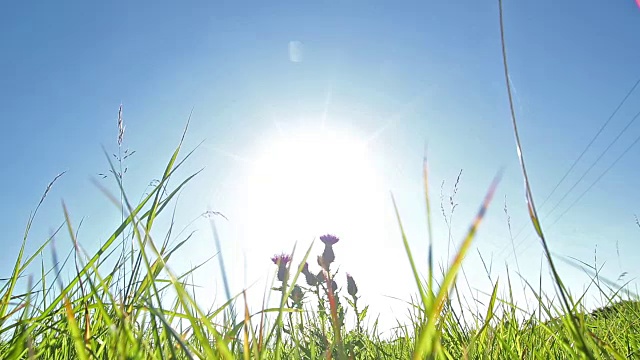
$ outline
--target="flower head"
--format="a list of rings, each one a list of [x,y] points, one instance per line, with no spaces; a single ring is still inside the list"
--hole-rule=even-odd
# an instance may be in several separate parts
[[[357,294],[358,289],[356,284],[352,276],[348,273],[346,274],[347,280],[347,291],[349,295],[354,296]]]
[[[328,234],[320,236],[320,240],[326,245],[330,245],[329,246],[333,245],[339,241],[339,238],[336,236],[331,234]]]
[[[276,255],[270,259],[274,262],[274,264],[278,265],[278,272],[277,277],[279,281],[285,281],[286,276],[287,272],[287,263],[291,261],[291,257],[289,255],[282,253],[284,254]]]
[[[277,265],[280,261],[280,263],[285,265],[289,262],[291,261],[291,257],[289,255],[282,253],[283,254],[275,255],[270,259],[274,262],[273,263]]]
[[[335,259],[335,255],[332,246],[338,242],[339,238],[334,235],[328,234],[320,236],[320,240],[326,245],[321,257],[318,260],[319,265],[328,271],[330,265]]]

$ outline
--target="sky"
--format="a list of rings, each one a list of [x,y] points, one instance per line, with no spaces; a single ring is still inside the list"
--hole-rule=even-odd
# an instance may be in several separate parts
[[[92,178],[116,193],[114,178],[100,179],[109,167],[107,158],[118,151],[117,109],[122,103],[125,131],[122,149],[136,152],[126,160],[125,188],[132,199],[139,199],[162,173],[192,112],[182,154],[198,147],[170,185],[202,169],[179,197],[175,219],[182,238],[196,232],[170,265],[178,273],[217,254],[209,220],[201,215],[210,209],[226,216],[215,218],[233,294],[250,285],[252,299],[260,299],[275,267],[269,257],[297,246],[297,256],[322,234],[331,233],[341,238],[335,249],[340,270],[354,275],[363,298],[387,321],[403,316],[398,306],[416,292],[391,201],[393,193],[410,244],[421,270],[426,274],[427,230],[421,166],[427,143],[436,261],[445,265],[466,232],[494,175],[502,168],[505,174],[465,263],[465,289],[480,302],[491,292],[491,282],[506,277],[506,267],[532,282],[542,274],[548,291],[553,292],[540,246],[529,221],[509,113],[502,66],[497,1],[401,2],[342,1],[255,3],[192,1],[179,3],[162,1],[34,3],[11,1],[0,15],[0,113],[4,135],[0,148],[5,160],[0,180],[1,278],[9,275],[20,247],[26,223],[48,183],[64,170],[40,210],[26,244],[27,253],[33,253],[63,221],[62,200],[69,209],[81,245],[90,253],[99,247],[119,224],[121,213],[92,182]],[[639,227],[633,215],[640,213],[638,144],[616,160],[640,135],[640,124],[631,121],[640,108],[640,89],[634,91],[556,191],[552,190],[640,77],[640,47],[640,10],[633,0],[504,2],[505,26],[510,72],[523,151],[535,197],[552,252],[603,266],[602,276],[627,281],[637,277]],[[218,264],[214,258],[193,279],[203,286],[201,304],[225,300]],[[560,263],[561,274],[574,292],[581,293],[589,280],[582,270]],[[450,214],[449,196],[461,171],[450,235],[441,211]],[[61,253],[72,245],[67,234],[60,234],[54,244]],[[171,219],[166,213],[154,235],[161,240]],[[620,137],[581,180],[577,182],[621,131]],[[491,281],[486,274],[480,255],[491,270]],[[322,249],[317,240],[312,255]]]

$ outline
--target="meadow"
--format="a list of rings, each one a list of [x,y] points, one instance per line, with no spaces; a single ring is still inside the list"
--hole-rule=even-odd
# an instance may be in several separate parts
[[[199,265],[182,274],[170,271],[173,254],[189,244],[189,236],[171,243],[173,227],[165,234],[157,234],[154,225],[159,219],[175,217],[171,212],[179,194],[197,174],[178,179],[177,172],[195,150],[185,153],[183,142],[188,126],[159,179],[141,201],[133,202],[123,186],[121,162],[128,154],[107,158],[119,190],[115,196],[99,184],[99,188],[123,214],[123,221],[108,236],[97,252],[86,254],[76,239],[76,224],[64,205],[65,224],[33,253],[26,254],[25,246],[39,209],[57,178],[50,183],[29,219],[11,274],[4,274],[0,284],[0,359],[438,359],[640,359],[640,302],[630,289],[600,276],[595,267],[589,286],[600,294],[603,301],[599,309],[590,312],[584,303],[586,293],[574,294],[565,286],[547,244],[543,224],[539,221],[521,146],[511,97],[504,37],[502,33],[505,76],[516,146],[526,191],[526,204],[555,286],[555,294],[544,293],[540,285],[523,280],[531,299],[524,308],[516,304],[513,298],[515,277],[492,281],[489,302],[480,310],[462,302],[457,285],[461,267],[499,184],[500,174],[492,182],[466,235],[459,243],[450,263],[439,271],[430,254],[426,276],[418,271],[425,266],[413,254],[403,228],[401,209],[394,208],[406,257],[414,276],[416,291],[410,304],[410,321],[398,321],[393,333],[383,335],[374,314],[368,311],[367,299],[359,297],[358,280],[331,267],[340,249],[340,234],[325,234],[318,239],[324,246],[322,253],[312,253],[312,246],[302,249],[292,246],[292,252],[265,257],[264,268],[272,270],[274,282],[268,291],[280,304],[251,313],[244,293],[234,294],[228,302],[216,309],[198,307],[189,279]],[[424,193],[415,195],[424,197],[429,229],[433,220],[428,165],[426,157],[423,166]],[[76,245],[69,257],[59,259],[51,241],[67,236]],[[46,250],[52,250],[55,265],[51,268],[37,262]],[[62,270],[75,274],[70,280],[63,280]],[[125,131],[119,115],[119,142]]]

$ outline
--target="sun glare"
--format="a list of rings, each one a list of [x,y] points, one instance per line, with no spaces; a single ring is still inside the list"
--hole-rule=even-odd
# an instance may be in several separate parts
[[[291,249],[295,241],[306,244],[315,237],[328,232],[335,233],[342,237],[360,238],[364,236],[371,236],[375,223],[383,217],[383,191],[379,174],[365,142],[347,133],[324,131],[312,132],[302,132],[270,141],[262,148],[250,176],[248,194],[249,227],[254,241],[249,242],[249,252],[259,252],[265,255],[272,251],[286,251]],[[344,243],[344,247],[361,246],[363,242],[354,240]]]

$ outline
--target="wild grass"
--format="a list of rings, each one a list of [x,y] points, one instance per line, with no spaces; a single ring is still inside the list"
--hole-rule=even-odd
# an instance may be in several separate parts
[[[600,277],[594,267],[592,283],[604,300],[601,310],[589,313],[582,303],[584,295],[575,299],[563,285],[559,274],[553,274],[558,295],[565,294],[560,305],[548,294],[526,282],[530,296],[536,300],[527,309],[515,304],[510,274],[501,282],[493,279],[488,302],[482,313],[461,301],[457,282],[462,264],[498,185],[499,175],[494,179],[464,239],[460,242],[448,267],[441,270],[441,282],[437,283],[431,254],[426,279],[419,272],[420,263],[414,258],[403,228],[401,212],[394,204],[399,228],[418,294],[410,304],[410,319],[404,323],[400,321],[391,334],[384,334],[364,300],[359,297],[356,279],[331,268],[340,245],[338,236],[328,234],[321,237],[325,250],[313,258],[310,245],[298,256],[295,246],[292,253],[272,257],[276,282],[269,291],[280,296],[279,306],[250,313],[245,293],[231,295],[230,300],[218,309],[206,310],[197,305],[187,280],[200,266],[181,274],[173,273],[167,265],[176,251],[189,242],[189,235],[171,247],[170,241],[173,225],[159,242],[154,235],[154,225],[161,216],[176,216],[168,212],[178,193],[196,174],[186,177],[172,187],[167,186],[193,151],[181,157],[184,134],[160,177],[140,202],[132,204],[122,184],[123,172],[107,157],[120,194],[114,196],[99,183],[95,183],[123,213],[123,220],[97,252],[87,255],[80,246],[72,217],[63,202],[64,224],[33,254],[24,254],[25,245],[38,210],[57,178],[50,183],[27,224],[22,246],[10,275],[0,287],[0,359],[196,359],[359,359],[560,358],[621,359],[639,357],[640,333],[635,330],[640,324],[640,307],[633,294]],[[64,235],[74,243],[72,253],[61,263],[51,241]],[[431,224],[428,163],[424,160],[424,192],[429,224]],[[53,269],[35,262],[49,247],[54,257]],[[530,200],[530,213],[544,242],[540,224],[535,222],[535,207]],[[75,275],[68,281],[62,281],[63,267]],[[450,197],[450,212],[455,210],[454,198]],[[17,291],[26,280],[26,291]],[[553,258],[548,254],[547,261],[552,264]]]
[[[411,303],[409,322],[399,322],[391,334],[383,333],[364,299],[359,298],[356,279],[331,268],[340,245],[338,236],[328,234],[321,237],[325,251],[312,257],[312,247],[272,257],[276,282],[269,291],[280,296],[279,306],[250,313],[245,293],[231,295],[229,301],[218,309],[206,310],[197,305],[188,280],[199,267],[182,274],[174,274],[168,266],[174,253],[189,242],[189,235],[170,247],[172,226],[159,242],[154,235],[154,223],[162,216],[176,216],[168,212],[179,191],[197,174],[186,177],[172,188],[167,185],[191,154],[181,157],[182,139],[167,164],[161,177],[139,203],[132,204],[122,185],[122,176],[113,176],[120,192],[116,197],[96,183],[122,211],[124,219],[95,254],[86,254],[79,245],[73,220],[63,202],[64,224],[33,254],[25,255],[24,248],[39,207],[59,176],[47,187],[33,214],[28,220],[22,246],[10,275],[2,284],[0,310],[0,358],[7,359],[196,359],[358,359],[561,358],[621,359],[638,357],[640,346],[640,306],[633,294],[600,277],[594,266],[592,283],[604,300],[600,310],[589,313],[583,305],[584,294],[575,300],[563,286],[558,273],[557,292],[564,292],[566,300],[559,304],[540,289],[526,282],[530,296],[535,299],[526,309],[515,304],[510,274],[501,282],[494,280],[483,314],[461,301],[457,282],[462,264],[498,185],[499,175],[494,179],[464,239],[459,243],[449,266],[441,271],[441,282],[437,283],[430,255],[427,279],[423,279],[404,232],[400,209],[396,208],[397,221],[418,294]],[[65,232],[74,245],[71,255],[61,263],[51,241]],[[53,251],[54,267],[49,269],[35,262],[48,247]],[[428,163],[424,161],[425,203],[430,210]],[[63,267],[75,274],[69,281],[62,281]],[[108,156],[113,174],[121,174]],[[26,292],[17,290],[26,278]],[[130,264],[126,272],[121,268]]]
[[[551,271],[556,294],[545,294],[541,288],[542,273],[537,286],[521,278],[531,300],[524,309],[516,304],[510,269],[506,279],[494,280],[487,271],[492,287],[486,291],[489,300],[481,310],[461,301],[458,285],[463,261],[490,205],[500,178],[496,176],[466,234],[453,253],[451,263],[437,275],[433,262],[433,242],[429,171],[426,155],[423,166],[424,196],[429,234],[429,251],[426,280],[419,271],[425,265],[414,256],[404,229],[400,209],[393,203],[403,246],[413,273],[417,294],[410,303],[410,317],[406,322],[400,320],[391,334],[383,332],[367,304],[358,294],[357,279],[331,268],[340,245],[338,236],[329,234],[320,237],[325,251],[311,255],[312,247],[274,256],[271,265],[265,260],[265,268],[272,267],[276,281],[268,292],[279,296],[278,306],[250,313],[246,293],[232,294],[225,285],[228,301],[217,309],[204,309],[197,304],[189,279],[202,265],[177,275],[168,266],[176,252],[191,240],[187,235],[172,246],[173,220],[167,234],[157,237],[156,222],[162,217],[174,218],[175,214],[168,211],[177,202],[177,195],[197,173],[176,181],[177,172],[194,151],[182,155],[186,129],[160,177],[139,202],[132,202],[124,187],[125,159],[133,153],[121,150],[124,134],[121,107],[118,116],[118,155],[107,159],[119,193],[115,196],[99,183],[95,183],[121,212],[122,220],[95,253],[87,254],[80,245],[75,221],[63,203],[64,223],[32,254],[25,254],[25,246],[39,208],[59,176],[50,183],[29,219],[12,271],[0,284],[0,359],[432,359],[627,359],[640,357],[640,307],[636,294],[601,277],[593,266],[591,285],[603,298],[600,310],[589,312],[584,302],[586,292],[574,297],[562,281],[538,218],[522,152],[511,95],[500,3],[500,18],[505,76],[517,149],[526,190],[527,207]],[[71,253],[61,262],[52,240],[67,236],[74,245]],[[450,215],[446,216],[441,196],[441,209],[450,233],[460,174],[449,199]],[[48,248],[53,254],[53,267],[47,268],[41,258]],[[219,257],[221,276],[226,279],[224,262]],[[72,271],[70,280],[63,280],[62,271]]]

